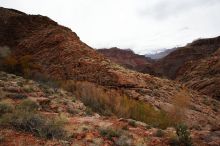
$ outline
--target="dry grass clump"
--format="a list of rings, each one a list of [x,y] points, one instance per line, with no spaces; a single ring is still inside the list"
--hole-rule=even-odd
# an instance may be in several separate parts
[[[185,91],[187,90],[182,90],[176,94],[173,98],[173,107],[169,112],[169,117],[175,121],[177,122],[175,123],[179,123],[183,122],[186,117],[186,110],[189,106],[190,102],[190,95]]]

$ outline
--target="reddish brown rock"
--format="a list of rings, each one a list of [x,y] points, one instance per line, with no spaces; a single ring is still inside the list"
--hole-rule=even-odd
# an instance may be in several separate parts
[[[138,71],[139,72],[153,74],[152,65],[152,63],[155,61],[151,59],[144,56],[145,55],[141,55],[135,54],[132,50],[126,49],[128,50],[121,49],[114,47],[115,48],[105,49],[98,49],[97,51],[101,53],[109,59],[114,62],[126,68]]]

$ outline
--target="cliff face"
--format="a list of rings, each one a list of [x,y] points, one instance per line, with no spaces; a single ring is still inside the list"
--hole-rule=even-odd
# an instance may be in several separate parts
[[[104,49],[98,49],[97,51],[101,53],[106,57],[112,61],[126,68],[134,70],[139,72],[153,74],[152,65],[152,63],[155,61],[151,59],[144,56],[145,55],[140,55],[136,54],[130,50],[125,50],[121,49],[114,47],[116,48]]]

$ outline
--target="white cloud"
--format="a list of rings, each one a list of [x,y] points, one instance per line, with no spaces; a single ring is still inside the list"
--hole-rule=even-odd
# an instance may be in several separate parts
[[[185,0],[183,1],[171,0],[96,0],[38,0],[5,0],[0,2],[0,6],[17,9],[28,13],[46,15],[63,25],[69,27],[78,34],[82,41],[95,48],[99,48],[116,46],[122,48],[132,48],[135,52],[140,53],[152,52],[158,49],[174,47],[177,45],[182,45],[200,37],[213,37],[220,34],[220,0]]]

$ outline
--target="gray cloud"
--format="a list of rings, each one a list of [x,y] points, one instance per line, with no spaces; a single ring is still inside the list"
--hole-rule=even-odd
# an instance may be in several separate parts
[[[204,8],[209,7],[216,4],[216,3],[220,4],[220,0],[155,0],[156,2],[152,4],[153,3],[147,3],[145,8],[140,11],[141,15],[147,16],[151,16],[157,19],[165,19],[170,17],[174,17],[180,14],[196,9],[200,7]]]

